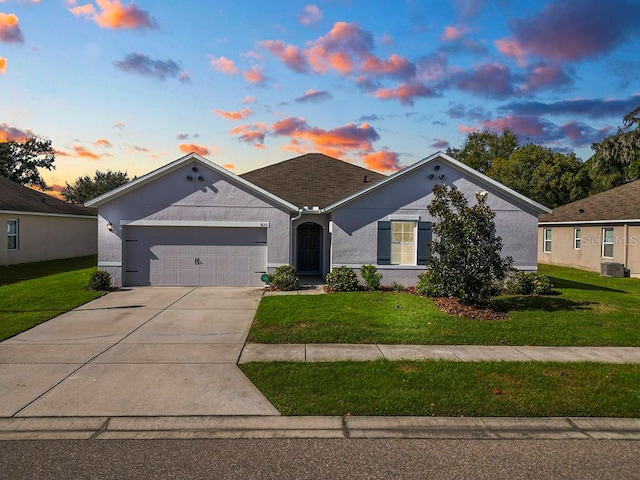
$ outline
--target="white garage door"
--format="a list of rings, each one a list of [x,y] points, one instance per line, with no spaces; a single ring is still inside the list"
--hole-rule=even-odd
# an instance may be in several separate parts
[[[130,226],[125,228],[125,285],[192,286],[259,286],[263,284],[259,279],[266,270],[266,228],[180,227],[140,227]]]

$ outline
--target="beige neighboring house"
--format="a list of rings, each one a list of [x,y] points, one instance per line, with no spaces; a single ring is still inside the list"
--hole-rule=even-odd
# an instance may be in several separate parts
[[[539,214],[538,243],[538,263],[568,266],[607,274],[607,276],[618,276],[622,273],[634,277],[640,277],[640,179],[624,185],[554,209],[552,214]]]
[[[71,204],[0,177],[0,221],[5,235],[0,244],[0,265],[6,265],[76,257],[97,254],[97,210],[78,205]]]

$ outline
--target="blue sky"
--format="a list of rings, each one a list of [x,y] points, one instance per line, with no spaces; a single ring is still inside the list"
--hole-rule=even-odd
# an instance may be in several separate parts
[[[51,139],[57,153],[56,170],[42,173],[48,183],[58,187],[97,170],[125,170],[131,175],[141,175],[194,150],[237,174],[315,150],[388,174],[440,150],[461,145],[468,131],[513,128],[523,142],[534,142],[588,159],[592,142],[616,131],[623,115],[640,105],[640,1],[560,0],[535,2],[498,0],[386,1],[224,1],[0,0],[0,140],[19,139],[31,134]]]

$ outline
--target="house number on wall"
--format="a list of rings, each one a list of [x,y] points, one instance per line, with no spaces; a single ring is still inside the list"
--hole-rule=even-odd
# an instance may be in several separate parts
[[[195,265],[202,265],[202,263],[200,259],[199,258],[195,258]]]

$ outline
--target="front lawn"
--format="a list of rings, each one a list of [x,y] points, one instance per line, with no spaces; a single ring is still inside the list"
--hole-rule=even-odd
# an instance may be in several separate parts
[[[270,296],[262,299],[249,335],[249,341],[257,343],[350,343],[417,344],[536,345],[561,346],[640,346],[640,280],[627,278],[601,278],[598,274],[569,268],[541,265],[540,272],[550,277],[554,287],[554,295],[541,297],[511,296],[499,297],[493,301],[497,308],[509,311],[509,320],[473,320],[446,315],[438,310],[431,300],[402,293],[358,292],[313,296]]]
[[[515,362],[489,362],[467,363],[446,361],[394,362],[382,360],[373,362],[299,363],[252,363],[240,365],[241,369],[283,415],[388,415],[439,416],[517,416],[538,417],[561,416],[640,417],[640,365],[620,364]]]
[[[104,293],[86,289],[91,273],[96,270],[97,256],[89,256],[76,258],[6,266],[0,266],[0,341],[6,339],[58,315],[103,295]]]

